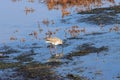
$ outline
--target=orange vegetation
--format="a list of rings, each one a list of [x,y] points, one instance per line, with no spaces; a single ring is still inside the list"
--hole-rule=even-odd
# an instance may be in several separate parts
[[[91,4],[94,4],[95,6],[101,6],[102,5],[102,0],[46,0],[46,3],[47,3],[49,9],[53,9],[53,8],[56,8],[56,6],[59,6],[59,5],[62,6],[62,8],[72,7],[71,6],[84,6],[84,7],[90,7]],[[111,2],[112,3],[116,2],[114,0],[105,0]],[[58,7],[57,8],[58,8]]]
[[[84,6],[85,10],[91,10],[92,6],[98,7],[102,5],[102,0],[45,0],[49,10],[54,9],[61,9],[62,14],[62,18],[67,15],[71,14],[70,13],[70,12],[65,10],[68,8],[70,8],[74,6],[75,6],[79,7],[75,9],[77,10],[75,11],[79,12],[83,11],[83,10],[82,6],[83,8]],[[113,0],[105,0],[111,2],[112,3],[116,2]]]

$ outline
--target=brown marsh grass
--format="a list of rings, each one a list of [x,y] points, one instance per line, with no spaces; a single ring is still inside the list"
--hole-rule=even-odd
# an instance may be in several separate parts
[[[72,27],[68,29],[68,33],[72,36],[70,37],[76,37],[81,33],[86,33],[86,29],[85,28],[81,28],[78,26],[72,26]]]
[[[78,6],[83,6],[89,8],[87,9],[91,8],[91,5],[94,4],[94,6],[101,6],[102,4],[102,0],[45,0],[47,4],[49,9],[55,9],[57,6],[57,8],[61,8],[64,9],[69,7]],[[115,1],[113,0],[106,0],[112,3],[115,3]],[[61,7],[59,7],[59,6],[60,6]]]
[[[25,7],[25,11],[24,9],[26,15],[29,15],[27,14],[32,13],[36,10],[33,8]]]

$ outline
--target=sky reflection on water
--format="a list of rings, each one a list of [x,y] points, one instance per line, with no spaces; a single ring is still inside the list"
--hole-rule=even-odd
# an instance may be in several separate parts
[[[62,19],[62,14],[61,10],[54,9],[50,10],[48,8],[45,3],[39,3],[39,0],[37,2],[37,0],[33,3],[26,0],[23,1],[23,0],[18,1],[16,0],[16,2],[12,2],[12,0],[1,0],[0,3],[0,11],[1,9],[0,14],[0,42],[1,42],[5,40],[7,40],[8,41],[10,36],[13,35],[13,31],[17,30],[18,28],[21,32],[23,36],[26,32],[29,32],[33,30],[35,30],[39,27],[36,26],[38,21],[41,22],[46,19],[50,20],[59,21]],[[105,7],[110,5],[112,4],[105,3],[107,4],[103,4],[102,7]],[[115,4],[112,5],[119,4],[120,1],[119,0],[115,0]],[[26,14],[26,9],[30,10],[34,10],[33,11]],[[61,23],[56,24],[60,26],[61,26]],[[69,14],[71,15],[75,14],[73,13],[74,14]],[[73,9],[68,9],[71,10]]]

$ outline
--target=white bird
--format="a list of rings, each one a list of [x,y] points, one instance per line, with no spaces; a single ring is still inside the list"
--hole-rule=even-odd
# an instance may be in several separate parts
[[[54,47],[56,51],[56,56],[57,54],[57,50],[56,45],[60,45],[63,44],[63,41],[60,39],[56,37],[49,37],[51,38],[46,38],[46,43],[50,43],[50,44],[54,45]],[[51,51],[51,47],[50,45],[50,49]],[[63,50],[62,49],[62,51],[63,51]],[[52,56],[52,53],[51,54]]]

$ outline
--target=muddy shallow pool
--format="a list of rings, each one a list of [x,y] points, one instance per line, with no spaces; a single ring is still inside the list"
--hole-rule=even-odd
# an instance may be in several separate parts
[[[120,57],[120,43],[119,45],[120,37],[120,8],[120,0],[109,0],[103,1],[99,0],[95,2],[91,0],[86,2],[82,0],[77,2],[71,1],[66,0],[66,2],[50,0],[45,1],[43,0],[12,0],[6,1],[8,0],[0,1],[0,59],[0,80],[16,80],[14,79],[25,80],[27,79],[32,80],[103,80],[120,80],[120,68],[119,70],[120,64],[119,65]],[[63,42],[62,47],[61,45],[57,46],[57,52],[58,54],[62,53],[64,55],[61,57],[55,57],[50,54],[50,45],[45,42],[46,36],[59,37]],[[52,53],[55,54],[56,52],[52,45]]]

